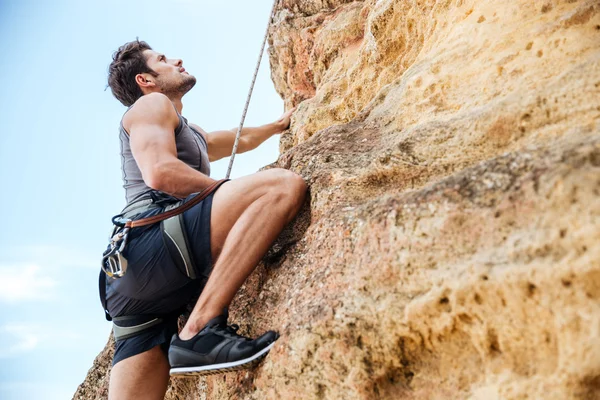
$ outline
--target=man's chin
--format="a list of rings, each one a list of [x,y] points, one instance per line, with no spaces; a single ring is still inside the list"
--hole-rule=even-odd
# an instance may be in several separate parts
[[[196,83],[196,78],[192,75],[185,75],[185,72],[184,74],[184,78],[183,82],[181,86],[181,90],[184,94],[191,90],[195,85]]]

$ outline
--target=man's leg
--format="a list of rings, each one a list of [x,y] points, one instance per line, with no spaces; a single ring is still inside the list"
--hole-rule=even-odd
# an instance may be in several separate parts
[[[169,379],[169,363],[159,345],[150,350],[134,356],[125,359],[119,362],[112,368],[109,387],[109,400],[136,400],[140,399],[149,400],[163,400],[166,392]]]
[[[287,223],[291,221],[301,208],[306,194],[307,186],[301,177],[287,170],[279,169],[272,169],[227,182],[220,187],[214,195],[211,216],[211,254],[216,262],[208,280],[187,322],[179,336],[182,340],[188,340],[198,333],[210,319],[221,314],[224,307],[227,307],[243,283],[256,266]]]

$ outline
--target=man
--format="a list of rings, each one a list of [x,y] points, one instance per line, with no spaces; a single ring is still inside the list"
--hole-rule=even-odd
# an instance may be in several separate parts
[[[159,224],[132,230],[126,250],[128,269],[121,279],[108,278],[106,286],[106,307],[111,317],[121,321],[116,325],[148,328],[117,339],[109,390],[109,399],[163,399],[168,384],[169,372],[210,373],[252,365],[264,356],[279,335],[271,330],[254,340],[238,335],[236,324],[227,325],[227,308],[238,290],[284,227],[298,212],[304,200],[307,186],[301,177],[285,169],[271,169],[221,184],[215,192],[183,214],[183,223],[191,266],[180,257],[181,248]],[[145,42],[137,40],[119,47],[109,68],[109,86],[117,99],[129,107],[122,119],[120,133],[124,184],[129,209],[144,201],[155,206],[133,217],[138,219],[161,213],[170,200],[189,199],[213,183],[208,162],[230,156],[237,129],[207,133],[181,116],[182,98],[197,82],[184,68],[182,60],[169,58],[155,51]],[[289,127],[292,109],[274,123],[242,130],[238,154],[254,149],[267,139]],[[177,318],[188,303],[198,298],[183,329],[177,334]],[[152,321],[126,323],[146,316],[155,317]]]

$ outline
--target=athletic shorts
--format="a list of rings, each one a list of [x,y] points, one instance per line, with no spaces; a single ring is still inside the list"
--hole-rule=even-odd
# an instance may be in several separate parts
[[[212,268],[210,237],[211,208],[215,191],[202,201],[183,213],[183,221],[188,239],[190,256],[195,262],[197,279],[191,279],[177,267],[169,250],[165,245],[159,223],[144,227],[135,228],[130,231],[128,243],[123,254],[128,261],[127,273],[121,278],[117,279],[106,278],[106,288],[107,309],[112,318],[124,316],[154,316],[162,318],[162,322],[132,337],[116,341],[113,365],[120,361],[159,346],[167,353],[172,334],[177,333],[177,318],[186,310],[187,306],[198,298]],[[163,211],[161,207],[138,215],[133,219],[139,219],[155,215]],[[195,195],[190,195],[183,202],[189,201]]]

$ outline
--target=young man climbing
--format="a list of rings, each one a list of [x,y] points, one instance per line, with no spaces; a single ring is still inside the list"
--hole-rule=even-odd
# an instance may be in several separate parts
[[[284,227],[298,212],[304,200],[307,186],[301,177],[285,169],[271,169],[222,183],[206,198],[182,214],[180,226],[183,231],[179,240],[161,223],[131,230],[124,254],[128,262],[127,271],[121,279],[106,277],[106,284],[100,287],[108,314],[114,319],[116,344],[109,389],[109,399],[163,399],[170,373],[211,373],[253,365],[267,353],[279,335],[272,330],[253,340],[237,334],[237,324],[227,325],[227,308],[238,290]],[[155,51],[145,42],[136,40],[120,47],[114,54],[109,69],[108,82],[114,96],[128,108],[121,121],[120,132],[122,168],[127,204],[124,216],[136,220],[162,213],[169,204],[181,199],[185,203],[216,181],[210,177],[209,162],[230,156],[236,134],[235,129],[207,133],[182,116],[182,97],[196,84],[196,78],[185,70],[182,60],[169,58]],[[292,109],[274,123],[242,130],[238,154],[254,149],[267,139],[289,127]],[[177,334],[177,318],[190,302],[198,298],[183,329]]]

